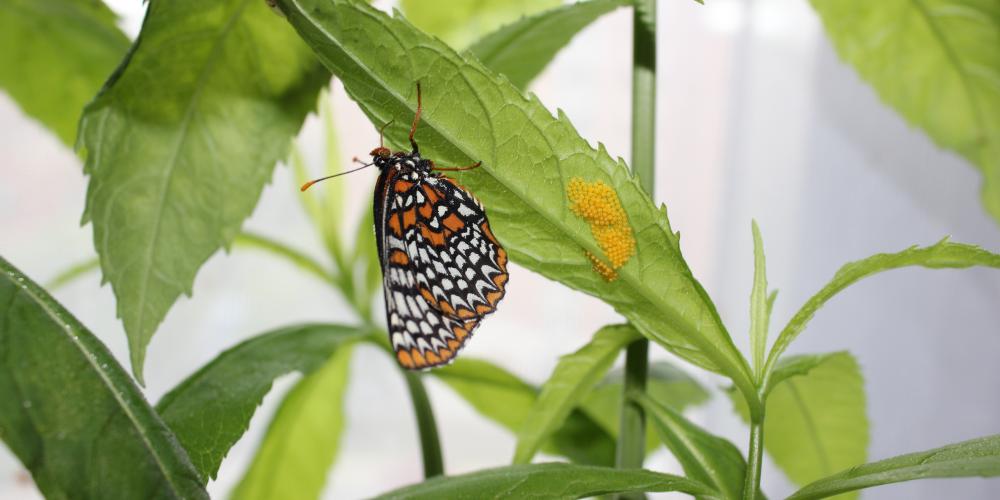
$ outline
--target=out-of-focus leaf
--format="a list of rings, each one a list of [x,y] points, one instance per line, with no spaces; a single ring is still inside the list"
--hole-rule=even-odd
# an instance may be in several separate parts
[[[506,23],[514,21],[520,17],[559,5],[562,0],[449,0],[446,5],[437,0],[401,0],[400,5],[408,20],[423,31],[440,38],[454,47],[461,48]]]
[[[634,328],[628,325],[615,325],[602,328],[594,336],[590,342],[575,352],[561,357],[552,374],[544,384],[541,393],[534,403],[518,432],[518,440],[513,460],[515,464],[529,462],[545,440],[559,427],[574,408],[582,402],[592,388],[607,372],[623,348],[631,342],[641,338]]]
[[[141,392],[103,344],[49,295],[5,260],[0,258],[0,426],[0,437],[31,472],[39,489],[49,498],[208,498],[195,469],[176,438],[144,399]]]
[[[274,239],[260,234],[249,232],[241,232],[234,240],[235,246],[261,250],[276,256],[281,257],[301,270],[328,284],[332,282],[332,274],[314,259],[303,252]]]
[[[344,206],[343,202],[345,189],[345,182],[334,182],[324,185],[322,190],[318,191],[321,195],[321,202],[320,223],[324,237],[336,260],[343,261],[341,253],[343,244],[341,230]],[[324,139],[324,176],[337,174],[345,170],[340,159],[339,143],[333,115],[332,98],[328,93],[324,93],[320,100],[320,117],[323,123]]]
[[[683,467],[687,476],[712,487],[724,498],[740,498],[743,488],[746,463],[741,453],[731,442],[711,434],[687,420],[679,413],[653,400],[647,396],[639,396],[638,401],[646,411],[663,441]]]
[[[516,262],[553,279],[608,301],[645,335],[689,361],[731,377],[750,399],[757,397],[748,365],[736,348],[708,296],[687,267],[663,209],[657,209],[623,162],[613,160],[601,146],[595,150],[577,134],[565,116],[554,117],[536,100],[525,97],[517,88],[486,69],[474,58],[464,58],[439,41],[424,34],[400,18],[392,18],[364,4],[348,0],[278,0],[283,12],[323,61],[342,80],[347,91],[374,123],[396,122],[385,130],[390,145],[403,146],[416,105],[416,81],[422,84],[424,109],[416,135],[423,154],[443,165],[466,165],[481,159],[482,166],[456,177],[482,200],[488,211],[494,232]],[[617,269],[617,279],[609,282],[595,270],[587,255],[605,255],[588,224],[572,211],[566,190],[573,178],[609,193],[591,201],[597,207],[620,205],[635,242],[635,255]],[[623,237],[613,240],[616,245],[631,246],[631,239]]]
[[[766,418],[764,426],[765,449],[794,484],[803,485],[839,470],[866,462],[869,438],[863,377],[855,359],[846,351],[819,356],[790,357],[781,372],[781,384],[772,384],[766,403]],[[745,405],[738,394],[731,394],[736,407],[745,421],[750,422]]]
[[[129,40],[115,25],[115,15],[101,1],[87,0],[5,0],[0,7],[0,74],[0,87],[7,91],[26,113],[54,131],[66,145],[72,146],[76,137],[78,123],[84,106],[97,92],[128,50]]]
[[[376,498],[385,499],[497,498],[580,498],[627,492],[663,492],[674,491],[696,495],[700,498],[715,498],[713,490],[699,482],[677,476],[638,469],[623,469],[555,463],[517,465],[484,470],[456,476],[434,478],[424,482],[386,493]]]
[[[100,265],[99,261],[96,256],[72,265],[68,268],[60,272],[44,286],[50,291],[64,286],[89,273],[98,270]]]
[[[341,346],[361,339],[367,332],[354,327],[335,325],[313,324],[286,327],[256,336],[224,352],[182,382],[162,398],[155,408],[177,435],[204,480],[215,477],[222,459],[246,430],[253,414],[277,377],[295,371],[308,374],[320,367]]]
[[[686,407],[700,405],[709,399],[709,393],[702,385],[685,373],[667,362],[657,361],[649,365],[646,393],[654,400],[678,412],[682,412]],[[614,437],[619,434],[620,410],[622,402],[623,370],[615,368],[599,384],[594,387],[586,397],[581,407],[582,411],[599,423],[604,430]],[[647,432],[647,452],[654,450],[661,442],[654,432]]]
[[[301,380],[283,400],[250,467],[233,494],[233,498],[240,500],[287,498],[307,499],[320,497],[330,468],[335,461],[344,427],[343,401],[346,390],[352,349],[348,346],[339,348],[325,365]]]
[[[229,245],[252,210],[277,160],[286,156],[290,142],[329,76],[292,30],[260,0],[174,0],[150,2],[142,31],[132,51],[83,115],[79,142],[86,151],[86,172],[90,177],[84,219],[93,222],[95,243],[105,280],[111,282],[129,342],[133,372],[140,381],[146,346],[170,307],[182,293],[190,295],[196,271],[217,249]]]
[[[522,428],[538,395],[538,389],[499,367],[485,361],[467,358],[460,358],[451,365],[430,372],[462,397],[482,415],[515,433]],[[577,463],[592,465],[613,465],[615,444],[611,436],[588,415],[578,410],[573,410],[565,421],[542,447],[543,452],[554,455],[562,455]]]
[[[469,51],[485,65],[494,71],[504,75],[518,88],[524,89],[573,38],[578,33],[601,16],[619,7],[630,4],[630,0],[589,0],[562,6],[522,18],[482,37],[469,47]]]
[[[758,226],[755,219],[752,223],[752,230],[754,246],[754,277],[750,300],[750,339],[752,364],[756,378],[760,380],[764,365],[769,323],[770,309],[768,298],[766,270],[766,263],[762,239]]]
[[[884,271],[909,266],[920,266],[934,269],[947,268],[966,268],[974,266],[983,266],[1000,268],[1000,255],[982,249],[977,246],[950,242],[946,238],[934,245],[922,248],[914,246],[898,253],[886,254],[877,254],[862,260],[849,263],[840,268],[831,281],[822,289],[810,298],[792,318],[779,335],[772,347],[768,357],[765,380],[768,378],[779,357],[802,331],[819,308],[840,291],[862,278]]]
[[[855,467],[811,483],[792,495],[788,500],[806,500],[830,497],[837,494],[881,485],[928,478],[985,477],[1000,477],[1000,434],[949,445],[928,451],[903,455]]]
[[[844,0],[811,0],[841,58],[851,64],[874,88],[881,98],[912,124],[922,128],[939,145],[956,151],[981,169],[985,180],[982,191],[983,203],[995,219],[1000,222],[1000,82],[1000,4],[995,0],[884,0],[866,3],[862,9],[856,2]]]
[[[355,251],[351,260],[354,264],[357,275],[355,282],[355,288],[359,295],[357,299],[357,305],[361,314],[371,316],[371,310],[374,296],[381,290],[382,276],[374,233],[374,216],[373,211],[368,209],[362,211],[356,226],[355,245]]]

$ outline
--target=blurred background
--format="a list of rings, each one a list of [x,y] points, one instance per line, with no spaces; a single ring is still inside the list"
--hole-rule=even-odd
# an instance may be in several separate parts
[[[686,259],[715,302],[737,345],[746,350],[752,263],[751,217],[759,222],[764,237],[770,285],[780,290],[771,327],[779,327],[845,263],[876,253],[933,243],[945,236],[1000,252],[1000,227],[986,216],[979,199],[980,174],[955,154],[938,149],[922,132],[910,127],[836,56],[812,8],[803,0],[714,0],[703,6],[692,1],[663,0],[659,6],[657,199],[667,204]],[[860,360],[867,385],[872,460],[1000,432],[1000,273],[984,269],[948,270],[902,269],[863,281],[835,299],[814,318],[791,352],[826,352],[848,349]],[[280,325],[308,321],[352,321],[350,310],[333,292],[281,261],[250,249],[216,254],[199,272],[192,298],[176,303],[150,345],[146,364],[147,396],[152,402],[195,369],[243,339]],[[0,254],[42,284],[71,265],[94,256],[91,226],[79,227],[86,186],[79,159],[42,126],[25,116],[7,96],[0,92]],[[420,451],[408,395],[392,360],[363,345],[355,355],[347,400],[348,427],[325,493],[327,498],[359,498],[421,480]],[[537,384],[546,379],[560,354],[575,351],[601,325],[621,320],[607,305],[514,266],[505,302],[466,348],[465,355],[488,359]],[[583,136],[627,160],[629,149],[631,11],[622,8],[585,29],[530,87],[550,110],[563,109]],[[428,386],[442,433],[446,471],[456,473],[508,463],[515,445],[510,433],[479,416],[440,382],[429,378]],[[322,247],[300,207],[291,169],[280,165],[247,227],[323,256]],[[102,286],[97,272],[56,291],[54,296],[104,341],[127,367],[127,346],[110,287]],[[296,376],[281,379],[208,490],[223,497],[241,477],[281,396]],[[863,498],[998,498],[1000,480],[925,481],[875,488]],[[377,144],[377,132],[336,83],[331,94],[344,163]],[[718,393],[709,404],[687,412],[694,421],[746,448],[746,429]],[[0,499],[38,498],[29,476],[6,448],[0,447]],[[351,215],[370,208],[373,171],[344,177]],[[324,156],[320,120],[310,117],[300,137],[304,153],[317,170]],[[121,27],[133,37],[138,30],[145,5],[133,0],[108,1],[121,18]],[[776,498],[794,491],[778,470],[765,462],[764,489]],[[648,468],[679,472],[679,466],[662,450],[648,461]],[[679,364],[710,387],[724,385],[722,378]],[[653,359],[672,358],[654,346]]]

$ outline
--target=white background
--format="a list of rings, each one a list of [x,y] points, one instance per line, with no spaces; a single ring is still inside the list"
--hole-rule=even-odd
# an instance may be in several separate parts
[[[763,230],[771,286],[780,289],[773,325],[780,326],[847,261],[936,241],[945,235],[1000,252],[1000,227],[985,215],[979,202],[979,177],[974,168],[902,121],[835,55],[813,11],[804,0],[715,0],[704,6],[685,0],[664,0],[659,13],[657,199],[668,203],[673,227],[681,231],[684,255],[715,301],[738,345],[745,349],[752,262],[750,220],[755,217]],[[838,296],[816,316],[791,352],[825,352],[848,349],[858,357],[867,380],[872,460],[1000,432],[1000,275],[997,271],[904,269],[870,278]],[[226,347],[273,327],[303,321],[351,321],[351,314],[334,294],[280,261],[250,250],[216,255],[199,271],[193,299],[183,299],[173,308],[150,345],[146,372],[151,402]],[[0,253],[37,281],[44,282],[66,267],[93,255],[90,226],[79,227],[86,184],[77,158],[5,96],[0,96]],[[354,358],[348,398],[348,428],[325,494],[330,498],[357,498],[421,480],[420,457],[409,399],[392,361],[364,346]],[[599,325],[620,320],[608,306],[514,266],[507,298],[463,354],[493,361],[536,383],[543,381],[560,355],[577,349]],[[584,137],[604,143],[613,155],[629,156],[630,12],[623,9],[596,22],[560,54],[531,88],[550,109],[563,108]],[[479,416],[444,386],[427,380],[443,439],[447,471],[455,473],[508,463],[513,451],[512,436]],[[299,206],[289,170],[280,166],[247,227],[323,255]],[[54,294],[127,364],[124,332],[115,317],[113,294],[93,273]],[[930,480],[867,491],[866,498],[995,498],[1000,496],[1000,480]],[[295,377],[280,380],[246,436],[231,452],[210,492],[222,497],[242,475],[280,395]],[[378,135],[338,85],[334,88],[334,106],[345,160],[370,150]],[[710,404],[689,412],[690,418],[745,448],[746,431],[718,396]],[[0,446],[0,498],[29,498],[38,494],[14,457]],[[371,173],[343,178],[354,211],[369,209]],[[318,166],[322,155],[319,122],[311,117],[301,137],[309,159]],[[139,1],[119,0],[110,3],[123,15],[122,26],[133,36],[141,20]],[[773,499],[793,491],[777,470],[765,463],[765,489]],[[652,469],[678,471],[677,464],[662,451],[646,464]],[[723,379],[693,370],[710,387],[722,386]],[[671,358],[656,348],[654,358]]]

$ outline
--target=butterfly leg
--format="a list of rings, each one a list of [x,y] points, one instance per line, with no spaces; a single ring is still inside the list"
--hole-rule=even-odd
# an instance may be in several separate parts
[[[435,171],[458,171],[471,170],[480,167],[483,162],[479,161],[471,165],[460,167],[440,167],[434,166],[433,169]]]
[[[417,95],[417,107],[409,135],[409,141],[412,147],[413,153],[418,153],[418,147],[414,139],[414,135],[422,112],[422,103],[420,82],[418,81],[416,85]]]

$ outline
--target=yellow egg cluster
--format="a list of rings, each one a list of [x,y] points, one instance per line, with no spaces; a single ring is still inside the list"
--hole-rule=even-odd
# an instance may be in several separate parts
[[[600,259],[590,252],[586,252],[586,255],[592,263],[593,269],[607,281],[610,282],[617,279],[617,272],[611,267],[606,264]]]
[[[614,190],[608,185],[600,180],[589,183],[579,178],[572,178],[567,187],[567,196],[572,203],[570,207],[575,214],[588,222],[594,237],[603,251],[605,257],[610,263],[610,267],[596,256],[587,253],[596,271],[608,281],[614,280],[617,276],[616,270],[620,268],[634,255],[636,243],[625,212]]]

